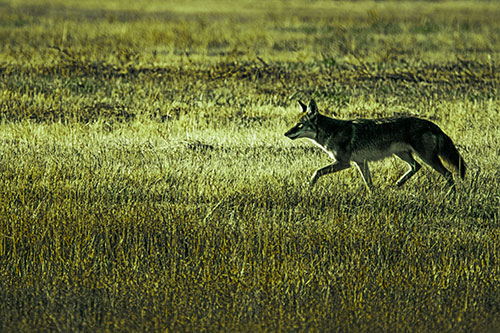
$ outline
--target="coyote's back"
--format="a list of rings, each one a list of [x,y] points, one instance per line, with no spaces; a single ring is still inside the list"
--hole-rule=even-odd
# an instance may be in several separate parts
[[[439,127],[430,121],[414,117],[407,117],[375,119],[338,120],[319,114],[316,102],[312,99],[308,107],[300,101],[304,113],[296,125],[284,134],[288,137],[294,139],[304,137],[310,139],[322,148],[334,159],[334,163],[320,169],[315,172],[311,180],[312,185],[324,174],[340,171],[349,167],[351,161],[356,164],[369,188],[373,187],[368,162],[379,160],[394,154],[409,164],[409,169],[397,182],[398,187],[402,185],[422,167],[412,156],[417,154],[422,160],[444,176],[450,186],[454,185],[453,175],[442,164],[441,159],[445,160],[457,170],[461,178],[465,177],[466,168],[465,163],[452,141]]]

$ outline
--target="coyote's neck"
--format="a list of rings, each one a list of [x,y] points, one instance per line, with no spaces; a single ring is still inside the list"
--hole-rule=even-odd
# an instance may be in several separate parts
[[[324,150],[331,157],[335,160],[339,148],[339,144],[347,145],[349,143],[352,131],[352,127],[348,125],[349,121],[335,119],[322,115],[318,115],[316,137],[312,141]]]
[[[350,131],[350,126],[346,126],[349,121],[343,120],[334,119],[323,115],[318,115],[317,124],[317,132],[315,140],[318,144],[323,145],[327,145],[333,138],[338,136],[340,134],[341,136],[349,133],[344,133],[348,128]]]
[[[336,160],[336,151],[330,150],[332,149],[327,149],[327,147],[323,144],[320,143],[314,139],[310,139],[310,141],[320,148],[326,153],[334,160]]]

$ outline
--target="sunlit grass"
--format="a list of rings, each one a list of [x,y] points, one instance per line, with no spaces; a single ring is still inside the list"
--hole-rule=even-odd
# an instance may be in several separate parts
[[[494,2],[245,2],[80,2],[11,2],[0,6],[0,255],[0,330],[57,330],[205,330],[474,331],[497,330],[500,310],[499,148],[499,9]],[[395,158],[371,164],[375,191],[369,195],[356,168],[323,177],[311,190],[309,180],[314,171],[332,161],[309,141],[290,141],[282,134],[298,119],[298,100],[316,99],[322,113],[343,119],[408,114],[433,120],[453,139],[469,167],[466,180],[457,184],[457,192],[448,196],[444,178],[426,166],[401,188],[394,187],[407,165]]]

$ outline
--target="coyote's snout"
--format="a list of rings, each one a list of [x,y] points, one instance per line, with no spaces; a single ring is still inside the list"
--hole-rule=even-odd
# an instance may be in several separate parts
[[[284,134],[291,139],[308,138],[320,146],[335,162],[318,170],[312,175],[311,186],[315,184],[319,177],[328,173],[333,173],[350,167],[351,160],[355,163],[369,189],[373,188],[368,162],[382,159],[393,154],[399,157],[409,165],[409,169],[396,183],[398,187],[402,185],[420,169],[421,165],[414,159],[413,154],[417,155],[427,164],[444,176],[450,186],[454,185],[452,173],[445,168],[440,159],[445,160],[457,170],[461,178],[465,178],[466,166],[464,160],[459,154],[452,141],[438,126],[429,121],[413,117],[406,117],[374,119],[337,120],[320,114],[315,101],[311,100],[309,106],[299,101],[304,113],[296,125]]]

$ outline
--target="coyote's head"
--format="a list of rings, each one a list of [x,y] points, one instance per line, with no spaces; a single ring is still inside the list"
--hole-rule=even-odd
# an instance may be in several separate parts
[[[318,109],[315,102],[312,98],[308,106],[303,103],[304,102],[299,101],[300,106],[302,107],[303,113],[299,120],[297,124],[285,133],[285,137],[286,136],[291,139],[302,138],[306,138],[315,139],[317,134],[317,121]]]

